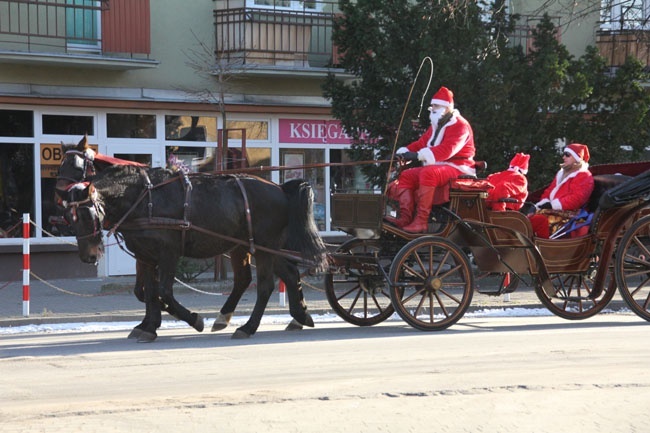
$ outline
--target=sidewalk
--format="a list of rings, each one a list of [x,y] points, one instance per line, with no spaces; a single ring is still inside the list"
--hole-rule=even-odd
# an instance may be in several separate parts
[[[135,276],[105,278],[52,280],[43,282],[32,277],[30,283],[29,316],[23,316],[23,299],[22,280],[9,283],[0,283],[0,327],[80,322],[139,321],[144,317],[144,304],[139,302],[132,293]],[[179,302],[192,311],[198,312],[205,318],[214,318],[229,294],[231,281],[217,281],[205,280],[191,285],[193,289],[187,288],[177,283],[174,287],[174,293]],[[531,287],[521,286],[515,292],[510,294],[507,302],[505,295],[491,296],[475,293],[469,311],[496,308],[502,309],[513,308],[544,308]],[[324,276],[304,278],[303,288],[309,311],[313,314],[328,314],[333,313],[325,294],[323,287]],[[256,292],[254,288],[249,288],[241,300],[234,315],[249,316],[256,299]],[[280,295],[277,289],[273,293],[264,315],[288,314],[288,305],[280,306]],[[617,293],[607,309],[618,310],[626,307]],[[163,312],[163,320],[170,320],[171,316]]]

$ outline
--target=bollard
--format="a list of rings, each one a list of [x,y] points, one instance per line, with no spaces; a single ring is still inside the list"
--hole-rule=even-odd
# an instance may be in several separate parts
[[[284,307],[286,304],[286,287],[285,283],[281,280],[279,280],[279,306]]]
[[[23,214],[23,286],[23,317],[29,317],[30,288],[30,247],[30,221],[29,214]]]

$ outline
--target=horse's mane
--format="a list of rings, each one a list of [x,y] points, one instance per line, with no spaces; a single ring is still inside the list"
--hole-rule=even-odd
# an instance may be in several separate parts
[[[160,168],[144,168],[135,166],[123,165],[116,165],[108,167],[97,174],[94,178],[92,183],[100,190],[105,189],[113,189],[113,187],[122,187],[140,185],[144,188],[147,176],[153,185],[161,183],[172,177],[178,176],[177,174],[168,169]]]

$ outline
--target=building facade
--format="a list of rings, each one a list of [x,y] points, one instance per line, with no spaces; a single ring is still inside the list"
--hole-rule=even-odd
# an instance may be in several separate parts
[[[147,163],[154,167],[184,167],[192,171],[210,171],[243,166],[289,166],[285,169],[254,173],[280,183],[294,177],[306,178],[314,187],[316,223],[324,236],[338,234],[329,224],[329,191],[335,187],[366,188],[358,171],[341,164],[331,168],[326,163],[344,163],[350,140],[332,115],[319,87],[328,72],[340,73],[335,64],[336,51],[331,44],[332,3],[320,2],[252,0],[194,0],[186,3],[173,0],[57,0],[38,2],[22,0],[0,0],[0,261],[0,280],[11,280],[22,266],[22,214],[30,214],[32,269],[43,278],[134,274],[134,260],[120,249],[113,239],[107,239],[107,254],[97,267],[82,264],[78,258],[72,234],[58,220],[53,188],[61,156],[61,143],[75,144],[85,135],[100,153]],[[229,152],[220,152],[226,138]]]

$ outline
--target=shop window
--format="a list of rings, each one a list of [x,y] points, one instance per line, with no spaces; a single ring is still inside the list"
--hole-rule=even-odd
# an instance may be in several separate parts
[[[314,217],[319,230],[322,231],[326,230],[325,219],[326,212],[325,175],[325,167],[308,167],[311,165],[324,163],[324,150],[320,149],[302,149],[280,149],[280,159],[283,169],[280,174],[281,182],[285,182],[293,179],[300,178],[305,180],[310,183],[314,192]]]
[[[86,134],[90,135],[94,135],[94,116],[68,115],[42,115],[42,121],[43,133],[46,134],[67,135],[82,136]]]
[[[0,238],[13,238],[22,237],[22,214],[27,213],[34,214],[34,173],[33,144],[18,144],[0,143]]]
[[[227,129],[233,130],[229,134],[229,139],[242,139],[241,129],[246,130],[246,140],[269,140],[269,134],[268,130],[269,128],[268,122],[264,121],[226,121]]]
[[[173,170],[177,170],[181,169],[187,172],[218,172],[219,168],[216,162],[216,154],[217,150],[216,146],[166,146],[166,154],[167,168]],[[271,148],[247,148],[244,156],[241,147],[230,146],[226,158],[226,168],[229,170],[254,166],[269,166],[271,159]],[[254,174],[271,181],[271,172],[255,172]]]
[[[357,165],[349,164],[351,165],[332,166],[330,169],[330,185],[333,190],[338,191],[362,191],[371,189],[370,185],[361,171],[361,168]],[[351,163],[352,161],[349,156],[349,152],[344,149],[334,149],[330,151],[330,163]]]
[[[217,142],[217,121],[215,117],[191,116],[183,116],[165,115],[165,139],[173,141],[206,141]]]
[[[9,137],[33,137],[34,126],[33,115],[33,111],[21,110],[0,110],[0,136]]]
[[[152,139],[156,138],[156,115],[122,114],[109,113],[107,116],[107,136],[111,138],[135,138]]]

